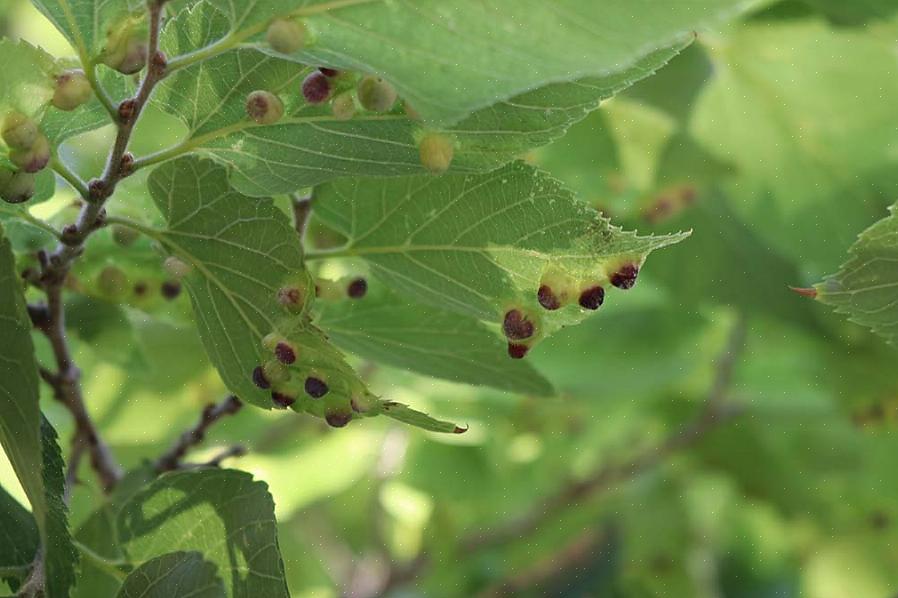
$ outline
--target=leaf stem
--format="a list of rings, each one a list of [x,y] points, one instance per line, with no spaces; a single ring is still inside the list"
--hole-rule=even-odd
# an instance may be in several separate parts
[[[89,83],[93,90],[95,95],[114,122],[118,120],[118,112],[113,100],[99,81],[97,76],[95,63],[84,64],[84,71]]]
[[[200,444],[205,438],[206,433],[215,423],[229,415],[235,414],[241,409],[242,404],[236,396],[231,395],[217,404],[209,404],[203,409],[199,421],[190,429],[183,433],[172,447],[156,460],[154,468],[157,473],[175,470],[182,467],[182,462],[189,449]]]
[[[89,193],[87,184],[58,157],[58,155],[54,155],[51,160],[51,168],[72,187],[76,190],[81,197],[87,197]]]
[[[124,561],[116,561],[110,560],[100,555],[90,548],[77,540],[72,540],[74,546],[81,554],[87,560],[110,575],[121,581],[127,578],[127,573],[121,570],[121,567],[130,566],[131,563]]]

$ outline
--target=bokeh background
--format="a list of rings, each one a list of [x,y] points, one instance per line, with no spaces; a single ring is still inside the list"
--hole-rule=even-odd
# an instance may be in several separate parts
[[[248,409],[216,426],[195,461],[237,443],[249,453],[228,463],[267,481],[274,496],[289,586],[296,597],[603,596],[885,598],[898,594],[898,381],[896,348],[787,288],[812,285],[839,268],[857,234],[881,218],[898,198],[898,2],[883,0],[768,1],[720,31],[705,32],[664,70],[604,105],[557,142],[526,157],[562,180],[621,225],[645,232],[695,231],[689,240],[652,256],[636,288],[576,328],[564,330],[533,351],[531,360],[560,390],[555,398],[536,398],[438,381],[361,360],[354,362],[376,392],[471,427],[462,436],[431,435],[375,419],[334,432],[315,419]],[[188,321],[187,298],[170,304],[151,294],[139,305],[121,307],[94,297],[88,292],[70,295],[69,315],[90,409],[118,457],[130,467],[159,455],[196,419],[203,405],[226,395]],[[64,40],[25,0],[0,0],[0,33],[37,43],[59,57],[72,53]],[[117,261],[158,288],[158,258],[146,243],[125,257],[100,235],[79,268],[82,279]],[[68,142],[63,154],[85,176],[100,169],[112,133],[102,130]],[[138,153],[163,147],[180,133],[174,119],[150,112],[140,128]],[[138,176],[127,180],[111,211],[156,219]],[[74,194],[60,182],[53,198],[34,207],[34,214],[59,222],[72,219]],[[101,498],[85,470],[71,507],[75,529]],[[45,396],[43,407],[64,439],[72,431],[68,415]],[[9,464],[0,459],[0,485],[22,498]],[[328,233],[313,223],[310,239],[327,243]]]

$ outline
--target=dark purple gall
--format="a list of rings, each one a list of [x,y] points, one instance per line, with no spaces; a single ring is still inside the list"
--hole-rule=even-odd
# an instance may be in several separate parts
[[[337,411],[333,411],[325,413],[325,420],[331,427],[340,428],[344,427],[351,421],[353,417],[351,412]]]
[[[288,408],[296,402],[296,398],[290,396],[276,391],[271,392],[271,397],[273,402],[277,408],[284,409]]]
[[[366,279],[360,277],[352,280],[347,287],[347,293],[350,298],[355,299],[363,298],[367,294],[368,286]]]
[[[181,294],[182,286],[180,282],[176,281],[164,281],[161,286],[161,293],[164,298],[171,301],[177,298]]]
[[[298,312],[302,310],[304,301],[303,291],[297,287],[290,286],[280,288],[277,293],[277,300],[281,305],[290,311],[294,312]]]
[[[302,93],[307,102],[311,104],[320,104],[326,101],[329,97],[331,93],[331,84],[327,76],[326,76],[319,71],[315,71],[308,75],[303,82],[301,87]]]
[[[553,289],[547,285],[543,285],[539,287],[537,294],[537,299],[541,306],[547,310],[552,311],[559,309],[561,306],[561,301],[558,296],[554,293]]]
[[[258,387],[262,389],[271,389],[271,384],[265,375],[264,370],[262,366],[257,366],[252,373],[252,379],[254,384]]]
[[[529,351],[529,347],[526,345],[514,343],[508,343],[508,352],[509,356],[513,359],[523,359]]]
[[[582,308],[590,310],[596,310],[604,303],[605,292],[603,287],[597,285],[586,289],[581,292],[578,302]]]
[[[630,290],[636,283],[639,271],[638,267],[633,264],[628,264],[615,273],[610,278],[611,284],[617,288],[624,290]]]
[[[288,365],[292,364],[296,361],[297,357],[295,349],[288,342],[280,342],[275,346],[274,353],[276,358],[282,363]]]
[[[326,395],[329,391],[328,385],[320,379],[310,376],[305,381],[304,388],[307,394],[313,398],[320,398]]]
[[[512,309],[506,313],[503,323],[503,330],[506,337],[510,340],[523,340],[532,337],[535,331],[535,326],[520,310]]]

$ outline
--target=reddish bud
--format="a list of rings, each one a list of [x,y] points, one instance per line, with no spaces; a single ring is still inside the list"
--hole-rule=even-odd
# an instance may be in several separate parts
[[[311,104],[320,104],[324,102],[329,98],[331,91],[331,84],[328,78],[318,70],[308,75],[303,82],[301,87],[302,93],[307,102]]]
[[[615,273],[610,278],[611,285],[623,290],[630,290],[636,283],[639,270],[637,266],[633,264],[628,264]]]
[[[360,277],[352,280],[347,287],[347,293],[350,298],[354,299],[358,299],[362,298],[366,295],[368,287],[366,279]]]
[[[125,178],[131,175],[134,171],[134,156],[129,152],[125,152],[122,156],[120,163],[119,171],[122,178]]]
[[[605,292],[603,287],[597,285],[586,289],[582,291],[579,297],[579,304],[582,308],[590,310],[596,310],[604,303]]]
[[[523,340],[532,337],[535,331],[534,325],[520,310],[514,309],[506,312],[503,324],[503,330],[507,338],[511,340]]]
[[[538,301],[543,308],[552,311],[559,309],[561,306],[561,301],[555,294],[551,287],[547,285],[543,285],[539,287],[537,295]]]
[[[351,412],[337,411],[333,411],[325,414],[325,420],[331,427],[338,428],[344,427],[352,420],[352,416]]]
[[[277,407],[282,409],[286,409],[292,405],[296,402],[296,398],[290,396],[276,391],[272,391],[271,396],[272,400]]]
[[[296,361],[297,357],[295,349],[287,342],[280,342],[275,346],[274,353],[276,358],[282,363],[288,365],[292,364]]]
[[[126,99],[120,103],[117,110],[119,119],[121,123],[126,124],[130,123],[136,114],[137,106],[135,99]]]
[[[257,366],[252,373],[252,380],[256,386],[262,389],[269,389],[272,385],[265,375],[264,370],[262,366]]]
[[[508,343],[508,353],[511,358],[516,359],[523,359],[529,351],[529,347],[527,345],[512,343]]]
[[[177,298],[180,294],[182,289],[180,282],[176,281],[164,281],[161,286],[161,293],[164,298],[168,300],[173,300]]]
[[[328,385],[323,381],[317,378],[309,376],[305,381],[304,388],[307,394],[313,398],[320,398],[326,395],[329,391]]]

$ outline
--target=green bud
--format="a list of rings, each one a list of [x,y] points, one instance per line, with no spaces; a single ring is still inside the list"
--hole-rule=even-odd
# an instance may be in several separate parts
[[[358,84],[358,95],[359,101],[363,107],[369,110],[377,112],[387,112],[392,108],[398,97],[395,88],[390,84],[381,78],[369,75],[364,77]]]
[[[130,247],[136,242],[140,235],[138,231],[128,227],[116,225],[112,227],[112,236],[115,243],[122,247]]]
[[[247,115],[254,121],[259,124],[267,125],[275,123],[283,117],[284,111],[284,107],[283,103],[278,96],[267,91],[257,90],[248,94],[245,106]]]
[[[127,276],[120,268],[113,266],[107,266],[97,276],[96,283],[99,291],[104,295],[111,298],[119,298],[123,296],[128,289],[128,280]]]
[[[34,142],[30,148],[15,148],[10,151],[9,156],[10,161],[25,172],[30,173],[36,173],[46,167],[50,159],[50,147],[48,139],[43,135],[38,135]]]
[[[356,107],[355,100],[351,92],[345,92],[335,97],[332,104],[332,110],[334,117],[338,120],[348,120],[352,119],[356,112]]]
[[[419,154],[422,165],[429,171],[434,174],[444,174],[449,168],[454,156],[454,144],[451,138],[444,135],[436,133],[431,133],[424,136],[419,143]]]
[[[306,38],[306,30],[304,22],[293,19],[282,19],[274,19],[270,24],[267,31],[266,39],[271,48],[280,53],[286,54],[290,54],[299,50],[304,46]]]
[[[31,147],[36,141],[40,134],[37,123],[33,119],[20,112],[15,111],[7,114],[3,122],[2,128],[0,132],[4,141],[10,148],[17,149],[26,149]]]
[[[181,280],[192,272],[193,267],[179,258],[174,256],[170,256],[164,261],[163,266],[166,272],[171,276],[177,280]]]
[[[23,203],[33,196],[35,189],[35,175],[21,171],[14,172],[4,169],[0,169],[0,198],[9,203],[14,204]]]
[[[52,104],[58,109],[66,111],[71,111],[88,102],[92,96],[93,91],[89,82],[83,71],[76,69],[63,72],[56,79],[56,86],[52,100]]]

